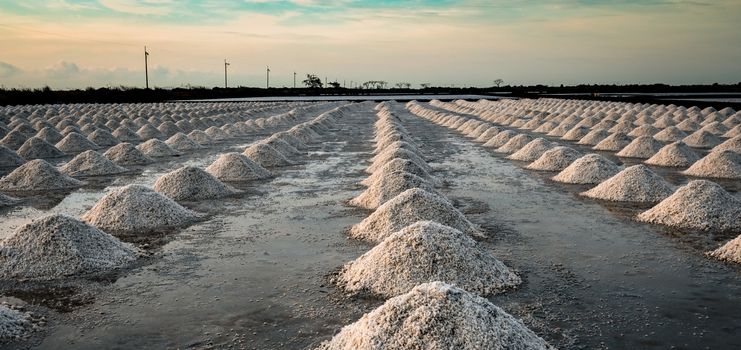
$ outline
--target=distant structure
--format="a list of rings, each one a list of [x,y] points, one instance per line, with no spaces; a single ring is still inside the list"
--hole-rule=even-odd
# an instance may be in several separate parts
[[[269,89],[269,76],[270,70],[269,66],[266,66],[266,89]]]
[[[227,67],[231,64],[227,62],[227,59],[224,59],[224,84],[225,88],[228,88],[227,68]]]
[[[145,70],[145,83],[146,89],[149,89],[148,76],[148,58],[149,54],[147,50],[146,46],[144,46],[144,52]]]
[[[295,90],[296,86],[296,78],[297,74],[294,70],[293,77],[293,87]]]

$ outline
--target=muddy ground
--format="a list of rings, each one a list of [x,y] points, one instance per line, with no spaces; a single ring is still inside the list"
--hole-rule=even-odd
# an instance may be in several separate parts
[[[105,279],[72,281],[54,291],[43,285],[36,290],[20,292],[9,282],[2,285],[6,299],[21,303],[50,320],[46,330],[23,342],[2,345],[7,348],[76,349],[174,348],[299,349],[315,346],[384,301],[375,299],[345,297],[327,280],[334,271],[371,248],[371,244],[348,239],[343,230],[365,218],[369,212],[346,206],[344,202],[363,191],[357,183],[368,175],[363,171],[371,155],[374,113],[371,109],[344,117],[297,166],[274,169],[278,178],[238,186],[247,193],[225,200],[196,202],[187,206],[210,214],[208,220],[181,231],[142,238],[123,237],[146,244],[151,255],[138,266]],[[440,191],[462,209],[469,219],[485,227],[492,237],[480,243],[519,273],[525,282],[518,289],[489,299],[517,317],[554,345],[564,349],[627,348],[730,349],[741,348],[741,268],[708,259],[702,253],[730,237],[675,231],[630,220],[639,208],[610,205],[578,197],[580,187],[557,184],[547,179],[554,174],[528,171],[455,132],[408,114],[400,103],[394,107],[440,177],[448,183]],[[126,176],[96,179],[94,183],[70,194],[28,199],[25,205],[0,212],[2,235],[32,219],[55,211],[79,216],[101,197],[106,186],[136,183],[151,185],[158,176],[185,164],[207,166],[224,150],[239,150],[262,135],[255,135],[210,149],[150,166]],[[724,186],[735,191],[737,182]],[[687,180],[673,176],[675,184]]]

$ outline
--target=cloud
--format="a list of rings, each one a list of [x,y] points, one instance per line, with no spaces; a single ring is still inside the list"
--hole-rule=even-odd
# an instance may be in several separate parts
[[[23,72],[18,68],[8,63],[0,61],[0,78],[10,78],[19,74]]]
[[[172,8],[170,6],[173,2],[165,1],[147,1],[125,0],[100,0],[100,4],[107,8],[116,12],[137,15],[145,15],[164,16],[168,15],[172,12]]]

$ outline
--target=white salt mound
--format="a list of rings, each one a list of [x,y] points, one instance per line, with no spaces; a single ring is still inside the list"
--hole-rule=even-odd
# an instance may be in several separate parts
[[[78,180],[72,178],[62,173],[56,168],[44,160],[38,159],[28,162],[14,170],[14,171],[0,179],[0,189],[15,191],[30,191],[53,190],[74,188],[82,186],[84,183]]]
[[[144,154],[149,157],[162,157],[175,156],[181,154],[172,148],[164,142],[158,139],[153,138],[135,147]]]
[[[364,186],[369,186],[380,179],[394,172],[407,172],[418,176],[424,179],[429,183],[436,186],[440,184],[440,181],[436,178],[428,173],[424,168],[413,161],[401,158],[394,158],[386,163],[361,182]]]
[[[544,152],[539,158],[528,165],[525,168],[533,170],[550,171],[561,171],[567,167],[582,155],[579,152],[569,147],[562,146],[558,146]]]
[[[700,158],[691,148],[681,141],[677,141],[663,147],[653,156],[645,161],[644,163],[652,165],[671,167],[687,167],[699,160]]]
[[[127,169],[117,165],[101,154],[92,150],[88,150],[76,156],[71,160],[60,167],[60,171],[70,176],[98,176],[123,173],[127,171]]]
[[[414,188],[405,191],[381,205],[375,212],[359,223],[351,227],[348,233],[351,237],[375,242],[379,242],[395,232],[418,221],[433,220],[445,225],[452,227],[472,236],[479,237],[484,237],[483,233],[445,198],[439,195],[428,192],[418,188]]]
[[[171,199],[144,186],[138,185],[130,185],[113,190],[101,199],[86,213],[82,216],[82,220],[103,230],[114,232],[145,233],[166,228],[185,226],[199,219],[197,214],[183,207]]]
[[[0,144],[0,167],[14,167],[22,165],[26,161],[18,155],[15,151],[8,148]]]
[[[396,172],[387,174],[373,182],[366,190],[356,197],[350,200],[348,204],[354,206],[369,209],[374,209],[392,198],[405,191],[412,188],[419,188],[429,192],[436,193],[434,186],[430,184],[422,178],[413,174],[404,172]]]
[[[681,187],[673,194],[655,206],[637,216],[637,220],[650,223],[660,224],[673,227],[711,231],[731,231],[735,232],[741,230],[741,201],[726,191],[720,185],[704,180],[694,180]]]
[[[76,154],[87,150],[91,150],[99,148],[99,146],[90,141],[86,137],[79,133],[76,132],[72,132],[67,135],[55,145],[56,148],[65,153],[72,154]]]
[[[641,203],[656,203],[670,196],[674,191],[674,187],[657,174],[644,165],[639,164],[626,168],[614,176],[604,181],[595,187],[580,194],[587,197],[611,201]]]
[[[140,165],[154,163],[153,159],[145,155],[133,145],[129,143],[121,143],[107,150],[103,155],[118,165]]]
[[[244,150],[243,154],[262,167],[279,167],[293,165],[293,162],[291,161],[283,154],[269,145],[262,143],[255,143]]]
[[[273,176],[271,172],[259,165],[243,154],[232,152],[219,155],[219,158],[206,168],[206,171],[222,181],[249,181],[269,178]]]
[[[501,262],[487,251],[479,247],[475,241],[460,231],[432,221],[420,221],[392,234],[368,252],[344,266],[339,276],[338,282],[343,289],[351,293],[365,291],[386,297],[391,297],[408,292],[418,284],[435,281],[441,281],[452,284],[479,295],[491,295],[520,284],[520,278]]]
[[[574,161],[574,162],[552,178],[554,181],[566,183],[581,184],[595,184],[603,181],[618,173],[621,169],[616,164],[597,154],[588,154]]]
[[[618,152],[616,155],[620,157],[643,158],[649,158],[658,152],[662,147],[661,143],[650,136],[639,136]]]
[[[715,135],[707,131],[703,130],[698,130],[683,139],[686,144],[692,147],[699,148],[711,148],[716,146],[720,144],[722,140]]]
[[[318,350],[448,350],[452,349],[471,350],[477,349],[498,350],[547,350],[555,349],[529,329],[520,321],[485,299],[452,285],[441,282],[420,284],[407,293],[387,300],[383,305],[364,315],[356,322],[345,327],[330,340],[319,345]]]
[[[154,190],[167,196],[177,201],[194,201],[221,198],[241,192],[225,184],[209,173],[199,168],[191,166],[185,166],[159,177],[154,184]]]
[[[520,134],[515,136],[510,139],[503,145],[495,150],[496,152],[505,153],[512,153],[522,148],[526,145],[533,140],[533,137],[527,134]]]
[[[32,222],[20,228],[0,243],[0,274],[6,278],[47,279],[55,279],[75,275],[91,275],[103,273],[125,266],[136,260],[138,254],[135,248],[96,228],[69,216],[60,214],[54,214]]]
[[[192,140],[187,136],[180,132],[178,132],[172,136],[165,141],[166,144],[172,148],[179,151],[190,151],[200,149],[203,147],[200,144]]]
[[[741,155],[733,151],[727,150],[722,151],[709,152],[706,156],[696,162],[686,170],[682,172],[683,174],[698,177],[734,179],[741,179]]]
[[[538,138],[533,140],[524,146],[514,153],[507,157],[507,159],[531,162],[538,159],[544,153],[548,150],[554,147],[554,143],[553,143],[542,138]]]
[[[741,154],[741,135],[738,135],[727,140],[712,149],[711,152],[716,152],[726,150],[730,150],[735,152]]]
[[[52,158],[64,156],[64,153],[43,139],[36,137],[31,137],[18,149],[18,155],[26,159]]]
[[[741,234],[739,236],[720,247],[712,252],[708,253],[708,255],[717,259],[734,263],[741,264]]]
[[[0,342],[11,341],[22,339],[31,332],[33,326],[31,316],[29,313],[11,308],[5,305],[0,305]]]
[[[622,149],[632,142],[631,138],[624,133],[620,132],[617,132],[610,135],[598,143],[593,147],[594,150],[611,151],[618,151]]]
[[[606,130],[602,129],[594,129],[579,140],[578,144],[587,145],[595,145],[602,141],[610,135]]]
[[[432,168],[417,154],[406,149],[398,148],[390,148],[392,149],[387,149],[380,153],[374,158],[373,162],[366,170],[367,173],[373,173],[388,162],[396,158],[401,158],[411,160],[426,171],[431,173]]]

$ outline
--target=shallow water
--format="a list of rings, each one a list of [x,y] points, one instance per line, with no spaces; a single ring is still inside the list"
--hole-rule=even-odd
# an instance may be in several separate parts
[[[80,304],[58,313],[39,302],[28,307],[51,318],[49,329],[28,342],[10,346],[21,348],[235,348],[276,349],[312,347],[383,302],[375,299],[343,297],[327,280],[330,274],[372,247],[368,244],[348,239],[342,231],[365,218],[369,212],[345,206],[344,202],[363,191],[357,183],[367,176],[363,171],[371,155],[374,114],[370,109],[344,117],[320,144],[313,146],[302,165],[273,169],[279,177],[243,186],[249,193],[233,198],[189,204],[192,208],[210,213],[208,220],[170,236],[148,261],[112,281],[82,281],[72,286],[80,293],[90,291]],[[558,184],[548,180],[550,174],[526,170],[454,132],[411,115],[399,104],[394,106],[441,178],[450,185],[440,190],[465,212],[468,218],[490,231],[491,239],[480,243],[519,273],[525,281],[519,289],[489,299],[525,321],[528,326],[559,348],[694,348],[731,349],[741,347],[741,306],[736,299],[741,292],[741,268],[710,260],[701,255],[706,248],[722,241],[631,221],[636,208],[602,204],[576,195],[584,187]],[[104,186],[78,189],[47,210],[23,206],[2,213],[1,233],[50,211],[80,215],[102,195]],[[252,142],[241,140],[194,155],[146,167],[137,175],[115,178],[114,184],[142,183],[151,185],[158,176],[185,163],[204,167],[222,151]]]

